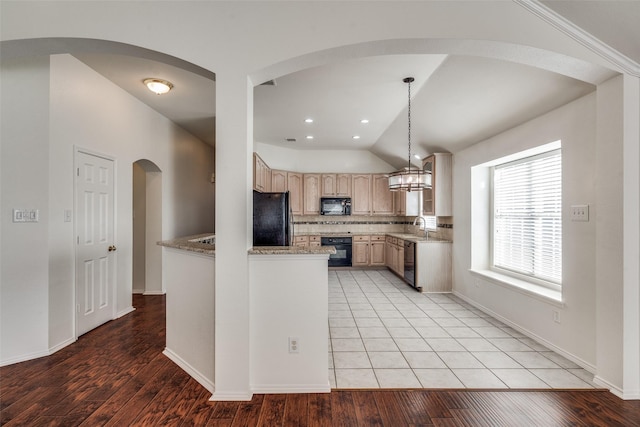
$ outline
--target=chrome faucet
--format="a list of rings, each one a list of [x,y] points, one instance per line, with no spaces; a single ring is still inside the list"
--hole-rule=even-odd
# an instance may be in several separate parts
[[[421,219],[422,221],[422,225],[424,232],[425,237],[428,237],[428,231],[426,225],[426,219],[422,216],[418,216],[414,219],[413,223],[413,227],[414,226],[418,225],[418,234],[420,229],[420,225],[419,223]]]

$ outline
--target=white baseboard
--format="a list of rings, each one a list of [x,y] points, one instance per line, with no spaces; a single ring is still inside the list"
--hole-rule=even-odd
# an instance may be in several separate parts
[[[114,320],[122,317],[136,310],[135,309],[133,306],[131,306],[117,313],[115,318]]]
[[[158,290],[156,291],[144,291],[142,294],[146,296],[155,295],[165,295],[166,293],[167,292],[162,290]]]
[[[132,294],[144,294],[144,288],[135,288],[133,289],[132,290]]]
[[[495,312],[482,305],[453,290],[453,294],[478,309],[502,322],[526,336],[534,340],[540,344],[548,348],[580,366],[592,374],[596,372],[596,367],[590,363],[566,351],[534,333],[514,323]]]
[[[625,397],[625,394],[623,390],[609,382],[598,376],[595,376],[593,381],[598,385],[608,389],[613,394],[622,399],[638,399],[638,393],[636,393],[636,397]]]
[[[249,392],[245,393],[246,392],[225,392],[221,393],[219,392],[214,392],[212,396],[210,397],[209,401],[249,401],[253,398],[253,393]]]
[[[212,393],[214,393],[215,388],[213,380],[207,378],[196,369],[188,363],[178,355],[170,349],[165,347],[163,354],[175,363],[188,374],[193,378],[207,390]]]
[[[36,359],[49,356],[66,347],[76,342],[78,340],[75,338],[70,338],[66,340],[48,349],[48,350],[31,353],[24,355],[19,356],[9,359],[0,361],[0,366],[6,366]]]

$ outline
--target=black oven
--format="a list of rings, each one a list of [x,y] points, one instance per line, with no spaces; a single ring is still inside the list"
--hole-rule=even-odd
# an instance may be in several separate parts
[[[336,250],[336,254],[331,254],[328,263],[328,267],[348,266],[352,266],[352,237],[321,237],[321,246],[334,246]]]
[[[334,198],[323,197],[321,200],[320,207],[321,215],[351,215],[351,198]]]

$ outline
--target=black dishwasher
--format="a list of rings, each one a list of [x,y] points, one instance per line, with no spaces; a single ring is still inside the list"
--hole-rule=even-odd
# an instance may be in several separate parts
[[[416,243],[404,239],[404,278],[406,282],[418,290],[421,290],[421,288],[416,286]]]

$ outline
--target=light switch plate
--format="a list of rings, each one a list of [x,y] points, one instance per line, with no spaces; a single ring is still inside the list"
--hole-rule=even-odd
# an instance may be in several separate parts
[[[13,223],[20,222],[39,222],[39,209],[13,209]]]
[[[578,221],[589,222],[589,205],[571,205],[571,221]]]

